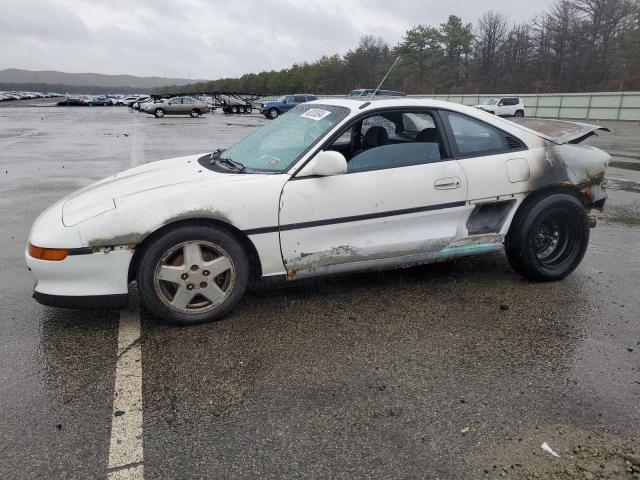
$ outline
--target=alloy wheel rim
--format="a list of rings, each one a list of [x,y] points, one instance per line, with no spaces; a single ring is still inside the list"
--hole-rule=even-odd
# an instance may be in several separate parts
[[[176,312],[188,314],[199,314],[209,312],[223,303],[229,297],[235,285],[236,271],[230,256],[221,247],[210,242],[202,241],[187,241],[170,248],[158,261],[154,274],[154,285],[156,294],[164,304]]]

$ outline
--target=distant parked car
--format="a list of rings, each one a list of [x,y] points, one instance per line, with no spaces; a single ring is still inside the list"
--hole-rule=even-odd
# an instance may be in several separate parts
[[[150,98],[151,97],[147,95],[137,96],[136,100],[127,103],[127,104],[130,108],[134,108],[135,105],[140,102],[146,100]]]
[[[281,114],[286,112],[300,104],[318,99],[315,95],[307,94],[295,94],[293,95],[285,95],[274,101],[268,101],[263,103],[260,112],[268,118],[273,119],[277,118]]]
[[[70,97],[65,99],[58,102],[57,105],[60,106],[88,106],[89,104],[85,99],[81,98],[74,98]]]
[[[408,95],[404,92],[387,90],[365,89],[355,89],[349,93],[348,97],[369,97],[373,95],[375,91],[375,96],[404,96]]]
[[[119,106],[129,106],[140,99],[142,97],[138,95],[134,95],[132,96],[128,96],[121,98],[116,101],[116,105]]]
[[[89,101],[89,105],[96,106],[110,106],[114,105],[112,99],[105,96],[95,96],[90,98],[92,99]]]
[[[131,105],[133,109],[140,110],[141,110],[144,105],[148,103],[153,103],[154,99],[150,97],[149,97],[138,100]]]
[[[182,97],[174,97],[159,103],[145,103],[142,110],[147,113],[152,114],[158,118],[164,117],[165,115],[184,114],[188,114],[194,118],[210,111],[210,107],[206,103],[191,97],[184,96]]]
[[[478,108],[493,114],[500,116],[504,116],[525,117],[525,108],[523,100],[518,97],[495,97],[484,100],[481,104],[475,106]]]

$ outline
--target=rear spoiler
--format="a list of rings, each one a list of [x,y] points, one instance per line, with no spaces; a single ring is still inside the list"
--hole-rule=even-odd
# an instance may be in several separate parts
[[[604,131],[609,132],[609,128],[591,124],[552,119],[526,118],[515,118],[513,122],[526,129],[530,130],[537,135],[550,141],[557,144],[577,144],[594,135],[597,135],[596,131]]]

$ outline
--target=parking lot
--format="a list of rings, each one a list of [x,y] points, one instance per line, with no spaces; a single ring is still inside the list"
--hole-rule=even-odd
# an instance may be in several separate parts
[[[609,201],[592,234],[588,253],[578,270],[562,282],[541,284],[525,282],[512,271],[502,253],[421,267],[261,286],[251,291],[231,314],[219,322],[187,328],[172,327],[149,316],[137,306],[135,286],[131,291],[132,307],[124,315],[141,325],[139,338],[142,405],[126,403],[132,392],[114,412],[114,391],[118,374],[120,312],[44,308],[30,298],[34,281],[22,258],[30,226],[42,210],[62,196],[103,177],[149,161],[225,148],[268,120],[257,114],[230,116],[218,112],[198,118],[174,117],[158,119],[126,108],[66,108],[11,105],[0,108],[0,201],[3,223],[0,247],[2,305],[0,315],[0,478],[143,478],[249,478],[640,478],[640,275],[640,124],[603,122],[614,131],[589,142],[614,153]],[[113,464],[121,428],[134,428],[124,436],[133,442],[120,465]],[[539,447],[545,441],[561,456],[557,459]],[[125,420],[141,415],[141,425],[131,427]]]

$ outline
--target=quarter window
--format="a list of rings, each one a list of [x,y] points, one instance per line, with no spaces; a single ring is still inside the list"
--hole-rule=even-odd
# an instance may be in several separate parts
[[[501,131],[483,122],[464,115],[450,112],[443,111],[442,116],[449,125],[452,135],[452,142],[457,154],[461,156],[478,156],[502,153],[508,150],[505,138]]]

